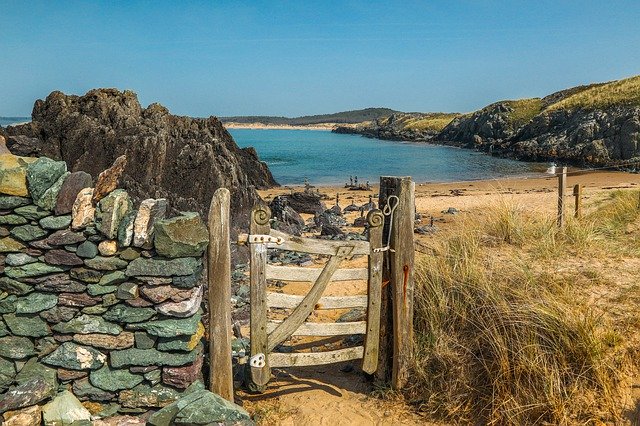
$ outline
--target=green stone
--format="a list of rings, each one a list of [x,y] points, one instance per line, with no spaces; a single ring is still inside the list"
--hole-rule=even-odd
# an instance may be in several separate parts
[[[97,370],[92,371],[89,376],[91,384],[101,389],[113,392],[132,388],[141,383],[144,379],[142,376],[130,373],[127,369],[113,369],[106,365],[105,366]]]
[[[124,271],[116,271],[114,272],[108,273],[104,275],[99,282],[99,284],[104,286],[113,285],[119,284],[127,280],[127,278]]]
[[[191,345],[192,336],[177,336],[179,337],[170,338],[162,337],[158,339],[157,345],[157,349],[163,351],[177,351],[188,352],[192,350]]]
[[[46,293],[32,292],[26,296],[18,299],[16,303],[16,314],[27,314],[36,313],[53,308],[58,303],[58,297],[54,294]]]
[[[144,378],[148,381],[153,385],[160,383],[162,375],[162,373],[160,369],[155,369],[157,370],[154,370],[144,374]]]
[[[41,357],[47,355],[55,350],[58,346],[58,342],[51,336],[48,336],[37,340],[36,345],[36,351],[38,352],[38,356]]]
[[[66,179],[70,174],[68,171],[61,176],[56,181],[44,194],[39,200],[34,200],[35,204],[45,209],[50,210],[54,210],[57,201],[58,195]]]
[[[101,315],[105,313],[106,312],[108,308],[100,305],[94,305],[96,306],[92,306],[86,307],[82,309],[82,313],[90,315]]]
[[[9,336],[0,338],[0,356],[13,359],[23,359],[37,354],[33,342],[28,337]]]
[[[177,400],[180,396],[179,392],[171,388],[159,384],[152,387],[145,384],[141,384],[130,390],[122,391],[119,396],[119,401],[123,407],[130,407],[134,408],[139,407],[163,407],[168,404]]]
[[[22,295],[26,294],[32,291],[34,289],[28,285],[12,279],[7,277],[0,277],[0,290],[11,294]]]
[[[62,176],[66,173],[67,169],[66,163],[63,161],[55,161],[45,157],[41,157],[39,158],[28,166],[26,174],[27,184],[30,194],[36,204],[45,195],[46,191],[52,187],[58,180]]]
[[[135,217],[137,212],[134,210],[130,210],[122,219],[120,223],[118,228],[117,235],[118,245],[121,247],[126,247],[130,246],[132,241],[133,235],[133,225]]]
[[[116,295],[119,299],[125,300],[129,300],[134,299],[138,297],[138,285],[132,282],[124,282],[118,286],[118,289]]]
[[[22,368],[15,378],[16,381],[19,385],[24,384],[35,378],[43,378],[48,383],[51,390],[53,391],[51,395],[52,396],[58,386],[56,370],[50,368],[38,362],[37,356],[28,360],[26,364]]]
[[[105,286],[98,284],[89,284],[87,287],[87,291],[89,295],[94,296],[106,295],[107,294],[116,292],[118,288],[118,286]]]
[[[10,237],[6,237],[4,238],[0,238],[0,253],[5,253],[20,252],[26,248],[23,244],[17,241]]]
[[[185,276],[194,274],[201,265],[201,260],[196,258],[189,257],[183,258],[178,258],[169,260],[149,258],[144,258],[140,257],[132,261],[127,268],[126,273],[129,276],[161,276],[165,277],[176,276]]]
[[[3,317],[12,334],[19,336],[34,337],[44,337],[49,335],[50,331],[47,323],[38,316],[17,316],[14,314],[5,314]]]
[[[70,271],[71,277],[84,282],[91,283],[98,283],[102,277],[103,273],[95,270],[84,268],[75,268]]]
[[[8,214],[10,215],[0,215],[0,225],[22,225],[28,223],[28,220],[21,216],[13,214]]]
[[[11,313],[15,312],[16,308],[16,304],[17,298],[15,295],[11,295],[1,300],[0,301],[0,314],[4,314]]]
[[[38,262],[25,265],[14,267],[5,267],[5,274],[9,277],[19,279],[24,278],[33,277],[65,271],[65,268],[50,265],[43,263]]]
[[[84,314],[67,322],[57,324],[52,327],[54,331],[61,333],[69,334],[73,333],[86,334],[96,333],[116,335],[121,333],[122,329],[119,325],[105,321],[103,317]]]
[[[140,257],[140,253],[135,249],[131,247],[128,247],[120,253],[120,258],[127,261],[131,261],[136,259]]]
[[[200,346],[190,352],[186,353],[176,353],[164,352],[153,349],[143,349],[131,348],[123,350],[111,352],[111,366],[117,368],[135,366],[181,366],[194,363],[197,357],[200,353],[202,348]]]
[[[61,345],[53,352],[42,359],[43,363],[68,369],[79,370],[94,370],[102,367],[105,363],[107,356],[96,349],[90,347],[78,345],[72,342],[66,342]]]
[[[157,339],[155,336],[151,336],[144,332],[135,332],[134,335],[135,343],[135,347],[139,349],[150,349],[154,347]]]
[[[15,209],[13,212],[29,220],[39,220],[50,215],[51,212],[43,209],[35,205],[31,204]]]
[[[92,242],[88,240],[78,246],[75,254],[82,258],[91,259],[98,255],[98,250],[97,245]]]
[[[2,358],[0,358],[0,394],[4,393],[14,381],[15,373],[15,367],[13,362]]]
[[[85,266],[98,270],[105,271],[111,271],[119,269],[123,269],[127,266],[127,262],[123,260],[116,257],[107,257],[97,256],[97,257],[90,259],[85,260]]]
[[[112,307],[103,316],[106,320],[124,323],[139,323],[151,319],[157,312],[152,308],[133,307],[123,304],[119,304]]]
[[[191,317],[182,319],[173,318],[146,322],[141,324],[132,324],[131,328],[139,330],[142,329],[155,336],[162,337],[174,337],[184,335],[193,336],[198,330],[201,315],[198,313]]]
[[[156,250],[161,256],[172,258],[181,257],[200,257],[203,253],[209,243],[208,232],[199,214],[194,212],[189,212],[173,218],[159,220],[155,222],[154,227],[155,230],[154,243]]]
[[[113,400],[116,396],[116,394],[111,392],[106,391],[92,385],[87,377],[74,381],[72,386],[73,394],[80,398],[87,399],[93,402],[98,401],[108,401]]]
[[[28,198],[16,196],[0,196],[0,210],[11,210],[28,204],[32,201]]]
[[[27,242],[40,239],[48,235],[48,232],[37,226],[31,225],[23,225],[15,227],[11,230],[10,235],[15,238],[22,241]]]
[[[51,401],[44,405],[42,409],[43,422],[45,426],[64,426],[68,425],[72,426],[91,425],[91,414],[70,391],[66,390],[60,393]]]
[[[3,321],[0,321],[0,337],[4,337],[10,334],[8,329],[6,325]]]
[[[103,406],[102,410],[95,414],[96,417],[102,419],[106,418],[111,417],[117,414],[120,408],[120,405],[115,403],[110,403],[112,404],[103,405]]]
[[[111,192],[98,203],[95,214],[96,228],[109,239],[113,239],[117,238],[118,229],[121,221],[132,207],[132,203],[128,193],[120,188]]]
[[[193,274],[184,276],[177,276],[172,278],[172,284],[176,287],[183,289],[190,289],[200,284],[200,281],[202,277],[203,268],[201,263],[196,269],[196,270]]]
[[[37,262],[38,260],[37,258],[30,256],[25,253],[11,253],[6,256],[5,260],[5,264],[9,266],[19,266],[31,263]]]
[[[63,229],[68,228],[71,223],[72,218],[71,215],[65,215],[63,216],[51,216],[44,218],[39,221],[39,225],[43,228],[51,230],[59,230]]]
[[[121,301],[117,299],[116,295],[111,293],[112,294],[105,294],[102,299],[102,305],[106,307],[112,306],[117,304]]]

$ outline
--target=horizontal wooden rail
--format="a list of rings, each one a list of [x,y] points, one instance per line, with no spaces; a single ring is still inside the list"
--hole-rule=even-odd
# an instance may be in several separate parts
[[[326,352],[304,353],[270,353],[268,356],[270,366],[278,368],[287,367],[320,365],[359,359],[363,358],[364,346],[355,347]]]
[[[368,303],[368,299],[367,295],[358,295],[356,296],[327,296],[321,297],[315,307],[315,309],[344,309],[361,307],[366,308]],[[305,296],[291,295],[271,292],[267,292],[267,305],[271,308],[280,308],[293,309],[297,307]]]
[[[320,336],[324,337],[342,335],[366,334],[366,321],[360,321],[358,322],[326,323],[318,323],[306,322],[301,325],[297,330],[293,332],[292,336]],[[279,326],[282,322],[277,320],[267,321],[267,331],[269,333]]]
[[[282,244],[269,243],[267,248],[273,248],[292,251],[315,254],[326,255],[336,255],[340,247],[353,247],[352,255],[370,255],[370,245],[368,241],[335,241],[309,238],[292,236],[288,234],[275,230],[271,230],[269,235],[285,239]]]
[[[290,266],[267,265],[266,271],[267,279],[286,281],[292,281],[315,282],[323,270],[320,268],[309,268]],[[368,280],[368,268],[351,268],[349,269],[339,269],[331,276],[330,281]]]

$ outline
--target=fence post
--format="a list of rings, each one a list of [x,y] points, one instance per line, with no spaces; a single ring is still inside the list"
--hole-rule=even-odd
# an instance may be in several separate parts
[[[580,184],[576,184],[573,189],[573,194],[575,197],[575,212],[574,216],[578,219],[582,217],[582,185]]]
[[[567,170],[567,166],[563,167],[561,172],[558,176],[558,210],[557,223],[559,228],[563,228],[565,223],[565,194],[566,188]]]
[[[210,367],[209,376],[210,390],[233,403],[233,386],[231,336],[232,331],[230,302],[231,296],[231,271],[230,248],[230,191],[225,188],[219,188],[214,194],[210,206],[208,218],[208,227],[210,238],[208,250],[208,295],[209,317],[209,347]]]
[[[383,245],[389,239],[391,250],[385,252],[383,272],[383,282],[379,363],[377,377],[383,380],[391,379],[391,384],[394,389],[401,389],[407,383],[413,351],[413,306],[414,284],[414,231],[415,209],[415,184],[410,177],[381,177],[379,197],[381,209],[387,205],[390,196],[394,195],[398,197],[398,203],[393,215],[393,223],[390,223],[390,217],[385,217],[385,225],[383,237]],[[391,365],[391,374],[388,373]]]

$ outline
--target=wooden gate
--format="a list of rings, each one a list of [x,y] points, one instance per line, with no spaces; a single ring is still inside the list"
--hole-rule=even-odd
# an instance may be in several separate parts
[[[334,241],[293,236],[270,228],[271,211],[262,200],[252,210],[250,228],[250,234],[240,238],[250,246],[250,379],[256,389],[264,388],[270,378],[270,368],[318,365],[363,358],[362,370],[372,375],[377,369],[378,363],[383,254],[382,239],[384,218],[381,210],[373,210],[368,213],[369,241]],[[273,352],[279,345],[291,336],[334,336],[364,334],[364,346],[321,352],[287,353]],[[310,268],[268,265],[268,249],[276,249],[330,256],[323,268]],[[363,307],[367,309],[366,321],[333,323],[315,323],[305,321],[315,309],[338,309]],[[361,296],[322,296],[330,281],[368,280],[368,293]],[[289,295],[267,291],[267,280],[314,282],[306,296]],[[368,256],[368,268],[339,269],[342,260],[359,255]],[[269,320],[268,315],[269,308],[281,308],[292,309],[291,314],[282,321]]]

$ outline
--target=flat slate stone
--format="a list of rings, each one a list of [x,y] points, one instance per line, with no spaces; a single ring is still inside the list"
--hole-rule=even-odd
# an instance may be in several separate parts
[[[78,246],[76,251],[76,255],[82,258],[90,259],[96,257],[98,253],[97,245],[92,242],[87,240]]]
[[[131,247],[128,247],[120,253],[119,257],[124,260],[129,261],[131,261],[140,257],[140,253],[135,249]]]
[[[126,369],[116,369],[110,368],[107,364],[105,366],[97,370],[91,371],[89,378],[92,385],[104,390],[113,392],[133,388],[139,384],[144,380],[143,376],[131,373]]]
[[[29,163],[33,163],[37,159],[26,157],[21,157],[8,153],[0,153],[0,193],[3,194],[17,196],[29,196],[26,180],[26,176]]]
[[[92,179],[91,175],[83,171],[79,171],[70,174],[64,182],[58,195],[55,206],[55,213],[59,215],[71,213],[73,205],[79,192],[83,189],[91,187],[92,183]]]
[[[190,289],[197,286],[201,284],[201,280],[203,276],[203,267],[201,263],[200,263],[192,274],[183,276],[177,276],[173,277],[172,281],[172,285],[179,288],[184,289]]]
[[[118,335],[96,334],[77,334],[73,336],[73,340],[77,343],[110,350],[120,350],[129,348],[134,345],[134,334],[130,332],[124,331]]]
[[[50,397],[55,388],[51,389],[51,385],[44,377],[36,377],[29,381],[15,387],[7,391],[0,400],[0,414],[10,410],[14,410],[34,405]]]
[[[54,210],[57,198],[60,190],[69,173],[65,172],[49,189],[47,189],[42,197],[38,200],[34,200],[35,204],[45,209],[50,210]]]
[[[17,297],[14,295],[10,295],[3,299],[0,299],[0,314],[4,314],[11,313],[15,312],[16,306]]]
[[[70,275],[71,277],[84,282],[91,283],[98,283],[103,276],[102,272],[86,268],[75,268],[70,270]]]
[[[61,272],[66,271],[63,267],[48,265],[44,263],[37,262],[29,264],[15,267],[5,267],[5,273],[8,277],[18,279],[38,276]]]
[[[28,223],[27,219],[21,216],[13,214],[10,214],[6,215],[0,215],[0,225],[22,225]]]
[[[132,243],[134,231],[134,220],[136,216],[136,211],[132,209],[128,211],[122,219],[120,223],[117,231],[117,235],[118,245],[121,247],[129,247]]]
[[[198,313],[189,318],[179,319],[175,318],[158,320],[137,324],[131,324],[131,328],[136,329],[141,329],[146,331],[150,334],[160,337],[174,337],[184,335],[190,336],[195,334],[198,329],[201,315]]]
[[[76,307],[80,307],[93,306],[99,303],[100,299],[89,295],[85,293],[60,293],[58,299],[58,304],[64,306]]]
[[[4,414],[4,426],[23,426],[40,425],[41,421],[42,411],[40,405],[35,405],[27,407],[16,410],[8,411]]]
[[[32,204],[33,205],[28,205],[15,209],[13,212],[29,220],[39,220],[50,215],[52,213],[49,211],[41,208],[37,206]]]
[[[209,242],[208,231],[198,213],[190,212],[174,218],[159,220],[155,222],[155,227],[154,244],[157,252],[162,256],[171,258],[184,257],[201,257]]]
[[[0,238],[0,253],[10,253],[19,252],[23,251],[26,247],[20,242],[10,237]]]
[[[14,363],[11,361],[0,357],[0,394],[4,392],[11,385],[14,383],[14,379],[16,372]]]
[[[150,335],[144,332],[134,332],[135,347],[139,349],[150,349],[154,347],[156,342],[158,338]]]
[[[17,316],[14,314],[5,314],[3,318],[8,327],[14,335],[18,336],[35,337],[44,337],[49,335],[50,331],[47,323],[38,316],[27,316],[29,315]]]
[[[23,295],[29,293],[34,289],[31,286],[15,280],[8,277],[0,277],[0,290],[12,294],[19,295]]]
[[[169,260],[149,258],[138,258],[129,263],[125,273],[129,276],[158,276],[162,277],[179,276],[187,276],[195,273],[202,264],[200,259],[188,257],[186,258],[178,258]]]
[[[111,307],[103,316],[106,320],[130,324],[133,323],[138,323],[147,321],[157,314],[153,308],[132,307],[118,303],[118,305]]]
[[[110,355],[110,362],[112,367],[117,368],[136,366],[180,366],[193,363],[201,352],[202,347],[198,347],[192,351],[184,353],[176,353],[164,352],[153,349],[142,349],[132,348],[119,351],[112,351]]]
[[[30,358],[14,378],[19,385],[29,382],[35,378],[44,378],[50,386],[52,390],[51,396],[53,394],[58,385],[56,375],[56,370],[39,363],[37,357]]]
[[[35,285],[35,289],[42,291],[60,293],[60,292],[79,293],[86,291],[86,285],[78,281],[71,279],[67,274],[61,273],[59,274],[55,274],[42,277],[32,278],[36,284]]]
[[[57,296],[55,294],[45,293],[33,292],[18,299],[16,303],[16,314],[29,314],[36,313],[53,308],[57,304],[58,300]]]
[[[71,215],[66,215],[62,216],[49,216],[44,218],[39,221],[39,224],[42,228],[50,230],[60,230],[65,229],[69,227],[71,223]]]
[[[48,323],[53,324],[70,321],[78,312],[78,310],[71,307],[65,306],[56,306],[48,310],[39,313],[40,317],[47,321]]]
[[[179,392],[171,388],[159,384],[152,387],[144,384],[141,384],[132,389],[121,391],[119,395],[119,402],[124,407],[129,407],[133,408],[138,407],[163,407],[175,401],[179,398],[180,394]]]
[[[86,259],[84,262],[86,266],[97,270],[106,271],[111,271],[126,268],[128,264],[127,262],[117,257],[106,257],[98,256],[91,259]]]
[[[139,294],[138,285],[132,282],[124,282],[118,286],[118,289],[116,295],[119,299],[126,300],[130,300],[138,298]]]
[[[82,400],[88,400],[93,402],[97,401],[106,402],[110,401],[116,398],[117,395],[115,393],[106,391],[97,387],[93,386],[90,382],[88,377],[84,377],[74,381],[72,389],[75,396]]]
[[[10,233],[11,236],[21,241],[26,242],[37,240],[47,236],[49,232],[37,226],[31,225],[21,225],[13,228]]]
[[[11,210],[23,206],[30,204],[31,200],[25,197],[11,196],[0,196],[0,210]]]
[[[45,262],[52,265],[75,266],[83,265],[84,264],[83,260],[73,253],[69,252],[65,250],[55,249],[47,252],[44,257]]]
[[[47,238],[46,242],[51,246],[63,246],[80,243],[85,241],[86,239],[82,233],[69,230],[60,230],[55,232]]]
[[[94,370],[103,366],[107,359],[106,355],[99,351],[90,347],[82,346],[76,344],[72,342],[66,342],[61,345],[53,352],[42,359],[42,362],[46,364],[75,370]]]
[[[179,367],[164,367],[162,370],[162,382],[167,385],[181,389],[185,389],[197,380],[202,379],[202,373],[203,357],[199,355],[194,363]]]
[[[0,338],[0,356],[12,359],[23,359],[37,354],[33,342],[28,337],[10,336]]]
[[[64,323],[59,323],[52,327],[54,331],[67,334],[70,333],[86,334],[97,333],[117,335],[121,333],[122,329],[119,325],[105,321],[103,317],[84,314]]]
[[[181,336],[169,338],[163,337],[158,339],[157,345],[157,349],[163,351],[178,351],[189,352],[196,348],[203,336],[205,331],[203,323],[199,323],[197,331],[192,336]]]
[[[97,284],[89,284],[87,287],[87,293],[92,296],[99,296],[117,292],[118,287],[116,286],[108,286]]]
[[[20,266],[39,261],[38,259],[29,255],[25,253],[9,253],[5,259],[5,264],[9,266]]]
[[[119,284],[126,281],[127,277],[123,271],[116,271],[109,273],[105,274],[100,280],[98,284],[106,286],[109,285],[114,285]]]

